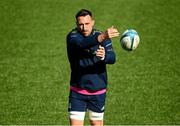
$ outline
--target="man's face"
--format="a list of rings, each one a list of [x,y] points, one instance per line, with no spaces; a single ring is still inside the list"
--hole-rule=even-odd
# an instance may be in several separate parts
[[[92,31],[94,25],[94,21],[91,16],[87,15],[85,16],[81,16],[77,18],[77,27],[80,32],[85,36],[87,36],[85,37],[89,36]]]

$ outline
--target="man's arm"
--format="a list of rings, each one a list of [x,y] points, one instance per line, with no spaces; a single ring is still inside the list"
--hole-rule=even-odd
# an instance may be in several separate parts
[[[79,48],[87,48],[91,47],[95,45],[98,45],[99,41],[98,43],[98,39],[97,39],[99,34],[91,35],[93,36],[84,37],[81,35],[77,33],[70,33],[67,37],[67,39],[68,43],[75,46]]]
[[[117,29],[113,27],[109,28],[104,32],[102,33],[98,36],[98,41],[104,45],[104,47],[100,47],[97,51],[96,56],[100,57],[102,61],[103,60],[105,63],[110,64],[114,64],[116,60],[115,54],[113,50],[111,40],[110,40],[111,38],[119,36],[119,33]]]
[[[113,50],[111,41],[110,40],[106,40],[103,44],[103,46],[100,46],[96,53],[97,58],[98,57],[103,61],[108,64],[114,64],[116,60],[115,54]]]
[[[117,29],[113,27],[109,28],[104,32],[90,36],[89,36],[85,38],[84,37],[80,35],[75,32],[76,33],[72,33],[68,35],[67,39],[70,43],[75,45],[80,48],[86,48],[96,45],[98,45],[98,43],[102,43],[107,39],[111,39],[111,38],[119,36],[119,33]]]

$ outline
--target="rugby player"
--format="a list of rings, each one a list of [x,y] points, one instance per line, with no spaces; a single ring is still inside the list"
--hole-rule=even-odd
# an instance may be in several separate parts
[[[112,47],[111,38],[119,36],[119,33],[117,29],[113,27],[108,28],[105,32],[101,32],[95,29],[94,26],[95,22],[92,15],[91,11],[84,9],[79,10],[75,16],[76,20],[76,25],[78,26],[68,33],[66,40],[67,42],[67,49],[68,57],[70,64],[71,71],[70,86],[69,104],[68,109],[69,115],[70,125],[84,125],[84,120],[85,114],[88,110],[89,114],[89,117],[91,125],[96,125],[100,126],[103,125],[103,119],[105,107],[106,90],[108,82],[107,81],[107,75],[106,64],[115,64],[115,54]]]

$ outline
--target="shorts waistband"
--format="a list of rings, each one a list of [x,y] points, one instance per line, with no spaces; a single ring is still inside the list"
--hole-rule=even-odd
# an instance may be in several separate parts
[[[106,92],[106,89],[102,89],[97,91],[91,91],[84,89],[79,88],[71,86],[70,85],[70,90],[74,91],[80,94],[87,95],[98,95],[102,94]]]

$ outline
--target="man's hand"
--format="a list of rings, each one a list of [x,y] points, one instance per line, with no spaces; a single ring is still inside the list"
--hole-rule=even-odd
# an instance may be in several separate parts
[[[113,27],[108,28],[105,32],[101,33],[98,37],[98,41],[101,43],[102,42],[106,39],[111,39],[112,38],[120,36],[119,35],[119,33],[117,29],[112,26]]]
[[[100,58],[102,60],[104,60],[105,56],[105,48],[104,47],[100,45],[98,50],[96,52],[96,56]]]
[[[107,29],[105,32],[105,38],[109,39],[108,38],[110,39],[114,37],[118,37],[119,35],[119,33],[117,29],[115,28],[114,27],[113,25],[112,27]]]

